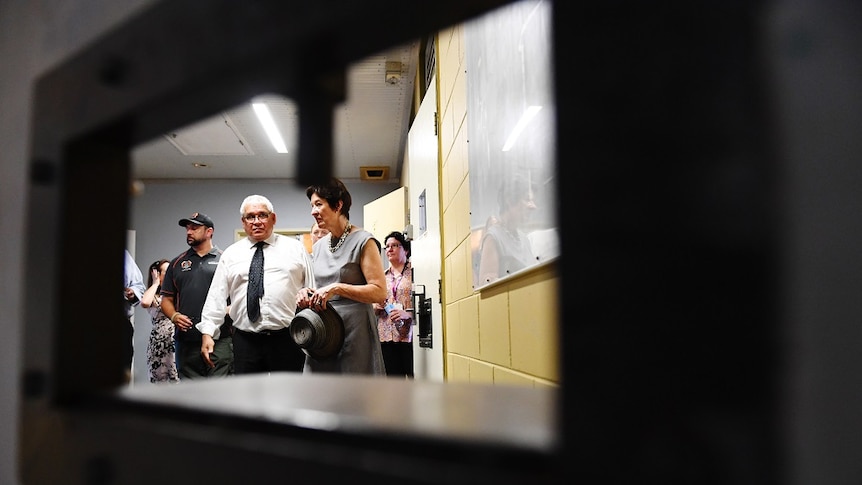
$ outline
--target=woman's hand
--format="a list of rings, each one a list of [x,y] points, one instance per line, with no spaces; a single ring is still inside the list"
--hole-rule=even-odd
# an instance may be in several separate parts
[[[310,288],[306,287],[299,290],[296,296],[296,306],[301,309],[307,308],[312,306],[312,299],[314,295],[314,290]]]
[[[152,269],[151,272],[152,277],[153,281],[153,284],[156,285],[160,284],[160,273],[158,269]]]
[[[389,314],[389,318],[390,322],[395,323],[403,321],[408,321],[412,319],[412,315],[408,311],[401,309],[392,309]]]
[[[331,297],[337,294],[337,290],[339,283],[334,283],[318,289],[311,291],[310,289],[307,297],[309,306],[316,310],[320,310],[325,309],[328,301]]]

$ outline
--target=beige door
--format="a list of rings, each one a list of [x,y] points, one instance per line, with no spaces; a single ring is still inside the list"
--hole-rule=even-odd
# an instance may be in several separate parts
[[[393,231],[403,232],[407,223],[406,188],[401,187],[363,206],[363,228],[373,234],[382,245],[386,235]],[[384,267],[388,267],[388,262],[384,257]]]

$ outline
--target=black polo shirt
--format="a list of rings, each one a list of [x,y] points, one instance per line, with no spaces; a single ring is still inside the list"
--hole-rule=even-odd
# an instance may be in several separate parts
[[[161,289],[161,295],[173,297],[177,311],[191,318],[194,323],[199,323],[202,309],[222,251],[214,246],[210,252],[201,257],[191,247],[173,259],[168,268]],[[201,342],[202,338],[200,333],[194,326],[186,332],[177,331],[176,335],[179,340],[186,341]],[[225,321],[220,328],[221,336],[230,336],[232,321],[227,315]]]

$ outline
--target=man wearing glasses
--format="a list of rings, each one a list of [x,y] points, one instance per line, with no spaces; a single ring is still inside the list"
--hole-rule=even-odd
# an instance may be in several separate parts
[[[229,246],[224,252],[215,273],[197,328],[203,335],[200,351],[204,361],[209,361],[214,348],[214,341],[223,333],[219,328],[219,317],[227,310],[226,299],[231,301],[229,312],[233,321],[234,369],[236,374],[287,371],[301,372],[305,361],[305,354],[290,335],[289,326],[295,314],[295,296],[301,287],[315,287],[310,257],[304,245],[297,239],[273,233],[277,218],[272,204],[265,196],[252,195],[245,198],[240,207],[241,222],[247,236]]]

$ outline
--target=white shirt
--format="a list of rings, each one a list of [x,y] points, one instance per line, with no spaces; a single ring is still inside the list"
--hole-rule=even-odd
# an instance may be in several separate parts
[[[146,289],[144,285],[142,274],[139,268],[129,252],[125,249],[124,276],[124,283],[125,287],[132,288],[136,298],[134,301],[125,300],[126,317],[131,318],[136,314],[134,307],[138,306]]]
[[[261,317],[256,323],[249,320],[247,310],[247,292],[249,269],[255,249],[255,242],[248,238],[237,241],[225,249],[219,261],[202,310],[200,322],[195,327],[203,334],[211,335],[215,340],[220,336],[219,326],[224,320],[228,296],[231,302],[230,316],[236,329],[251,332],[259,332],[265,330],[280,330],[289,326],[295,314],[295,297],[300,288],[315,286],[311,260],[305,246],[297,239],[273,233],[267,240],[263,250],[264,260],[264,294],[260,303]]]

